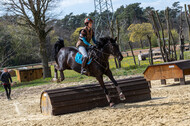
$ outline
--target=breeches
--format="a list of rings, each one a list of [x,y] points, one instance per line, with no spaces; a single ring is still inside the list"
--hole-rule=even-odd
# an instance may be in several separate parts
[[[84,57],[88,58],[88,54],[85,47],[83,46],[79,46],[78,49],[79,51],[83,56]]]

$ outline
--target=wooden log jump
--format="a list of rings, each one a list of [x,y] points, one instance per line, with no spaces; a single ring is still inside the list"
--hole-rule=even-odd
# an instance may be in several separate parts
[[[104,93],[102,89],[99,85],[100,84],[89,84],[87,85],[77,86],[62,88],[50,90],[43,91],[41,95],[41,103],[40,101],[41,112],[45,115],[58,115],[70,113],[83,111],[92,109],[98,107],[104,107],[109,105],[107,101]],[[123,92],[126,98],[126,100],[124,101],[120,101],[119,98],[118,94],[115,88],[111,82],[106,82],[106,86],[109,92],[111,97],[115,103],[119,103],[124,102],[122,103],[137,102],[151,99],[150,89],[148,85],[148,82],[142,77],[134,77],[136,78],[125,79],[119,80],[117,81]]]

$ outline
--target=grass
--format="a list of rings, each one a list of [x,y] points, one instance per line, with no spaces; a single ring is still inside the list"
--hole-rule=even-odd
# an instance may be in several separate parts
[[[149,64],[149,62],[148,60],[142,61],[140,63],[140,67],[138,64],[138,60],[136,55],[136,59],[137,65],[134,64],[133,57],[129,56],[131,57],[126,57],[122,60],[121,65],[122,63],[122,68],[118,69],[117,70],[115,64],[114,59],[110,59],[109,61],[110,65],[110,68],[114,76],[126,76],[131,75],[142,74]],[[85,81],[92,80],[96,80],[92,77],[89,77],[76,72],[72,70],[66,70],[64,71],[65,79],[62,83],[74,82]],[[24,82],[20,83],[17,82],[17,78],[15,77],[12,78],[14,82],[15,82],[19,83],[17,84],[12,87],[14,89],[18,88],[29,87],[41,85],[45,84],[49,84],[53,83],[51,81],[52,78],[40,79],[29,82]],[[184,52],[184,55],[185,59],[190,59],[190,52]],[[54,76],[54,69],[52,65],[51,67],[52,77]],[[1,85],[0,88],[0,92],[4,91],[3,87]],[[153,64],[158,64],[162,62],[156,62]],[[179,56],[179,52],[177,52],[178,58]]]

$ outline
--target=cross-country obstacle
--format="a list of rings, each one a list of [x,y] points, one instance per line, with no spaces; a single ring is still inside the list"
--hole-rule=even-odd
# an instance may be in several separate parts
[[[174,79],[174,81],[180,81],[180,84],[183,85],[185,84],[185,75],[190,75],[190,60],[180,60],[178,61],[168,62],[160,64],[152,65],[147,67],[143,74],[144,74],[144,76],[149,83],[150,87],[151,86],[151,82],[149,81],[156,80],[161,80],[161,84],[166,84],[166,79]]]
[[[106,97],[102,89],[99,84],[89,84],[87,85],[77,86],[62,88],[50,90],[43,91],[41,95],[41,103],[40,101],[41,112],[45,115],[58,115],[77,112],[88,110],[98,107],[104,107],[109,105],[107,101]],[[112,82],[106,82],[106,86],[109,92],[112,99],[115,103],[126,103],[137,102],[151,99],[150,89],[148,85],[148,82],[143,78],[145,77],[135,77],[133,78],[117,80],[118,83],[126,98],[126,100],[124,101],[120,101],[119,98],[118,94]]]

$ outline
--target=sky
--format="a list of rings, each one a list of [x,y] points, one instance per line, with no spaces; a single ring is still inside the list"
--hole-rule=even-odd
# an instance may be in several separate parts
[[[65,15],[71,13],[72,11],[74,15],[84,13],[89,13],[94,11],[95,9],[94,4],[94,0],[61,0],[60,4],[59,4],[60,6],[58,10],[60,11],[61,9],[62,13],[60,16],[61,18],[62,16],[64,17]],[[157,10],[162,10],[166,8],[167,7],[171,7],[174,2],[180,1],[180,5],[184,7],[184,4],[190,4],[190,0],[112,0],[112,4],[114,9],[114,11],[118,8],[123,5],[125,6],[137,2],[142,4],[140,6],[144,8],[148,6],[154,7]]]
[[[60,0],[60,3],[56,3],[56,7],[57,6],[51,13],[54,15],[56,13],[57,13],[55,18],[59,18],[60,19],[64,18],[64,16],[73,12],[74,15],[85,13],[87,13],[87,14],[94,11],[95,9],[94,4],[94,0]],[[171,7],[174,2],[179,1],[180,1],[180,5],[184,7],[184,4],[190,4],[190,0],[112,0],[112,3],[114,11],[118,8],[123,5],[125,6],[137,2],[142,4],[140,6],[144,8],[148,6],[154,7],[157,10],[162,10],[166,8],[167,7]],[[0,16],[4,15],[2,14],[4,13],[0,12]],[[104,0],[103,0],[101,1],[106,1]]]

